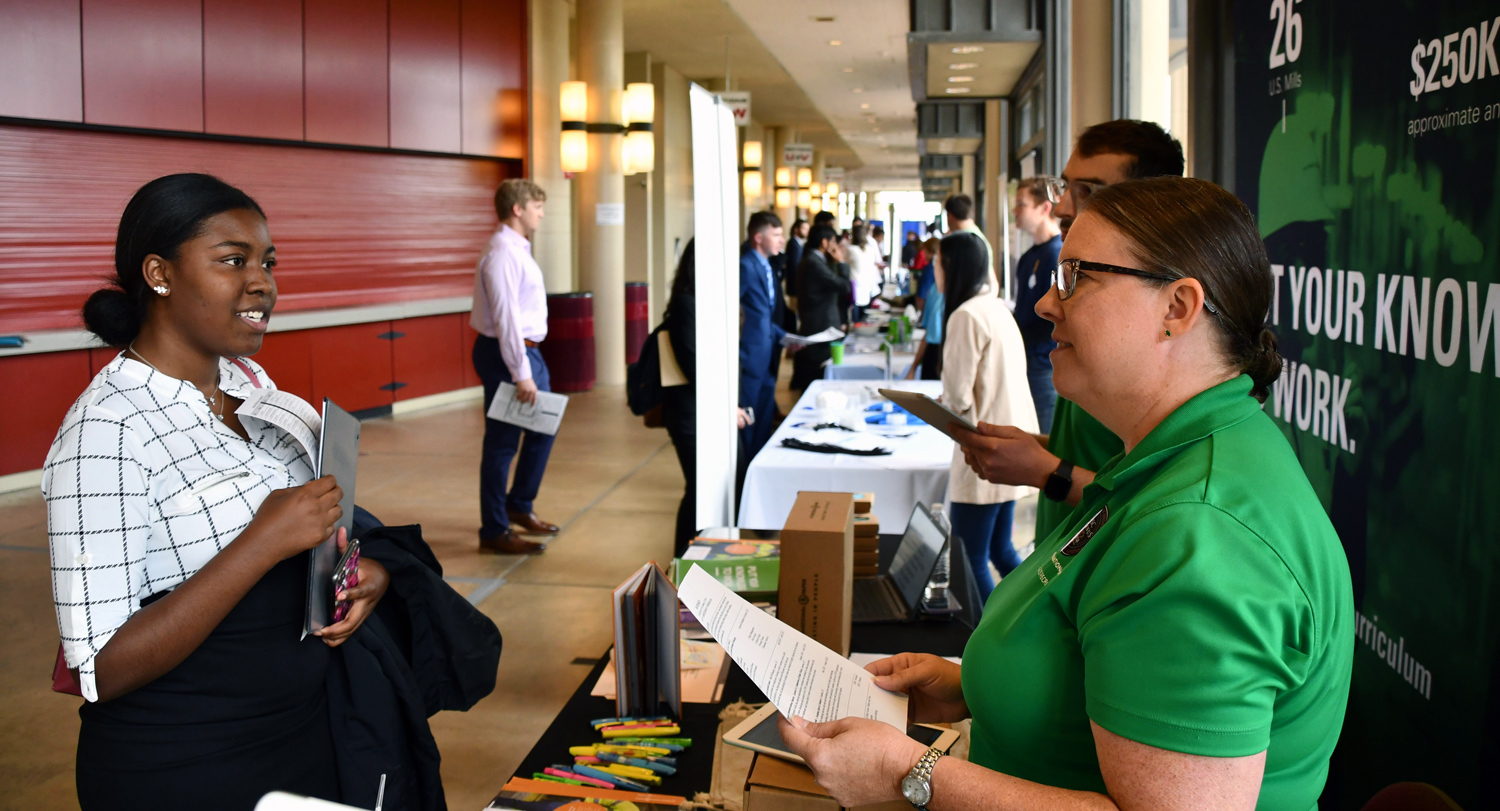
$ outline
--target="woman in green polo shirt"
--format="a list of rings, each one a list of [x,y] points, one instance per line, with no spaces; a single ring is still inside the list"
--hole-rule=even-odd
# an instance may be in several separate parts
[[[933,757],[889,725],[852,718],[821,724],[782,721],[783,736],[807,760],[822,785],[847,806],[905,797],[931,809],[1214,808],[1315,809],[1344,716],[1353,657],[1353,605],[1349,571],[1339,540],[1286,440],[1260,407],[1281,366],[1274,335],[1263,325],[1274,292],[1267,257],[1250,212],[1232,195],[1205,181],[1172,177],[1133,181],[1098,190],[1068,235],[1054,287],[1036,309],[1055,325],[1054,380],[1058,392],[1079,404],[1121,438],[1125,451],[1104,465],[1067,519],[993,593],[959,667],[929,655],[903,654],[870,665],[880,687],[910,693],[914,721],[974,720],[970,762]]]

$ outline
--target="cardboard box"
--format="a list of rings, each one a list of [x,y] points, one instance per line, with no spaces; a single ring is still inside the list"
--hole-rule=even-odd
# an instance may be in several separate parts
[[[746,782],[744,811],[842,811],[840,806],[814,779],[812,772],[804,766],[777,758],[757,753]],[[894,801],[857,807],[857,811],[910,811],[912,806],[904,800]]]
[[[860,538],[878,538],[880,525],[878,517],[872,514],[856,514],[854,518],[855,537]]]
[[[777,618],[843,656],[849,655],[851,640],[853,562],[853,497],[847,493],[800,492],[789,515],[781,535],[782,554]]]
[[[873,492],[853,493],[854,509],[856,514],[868,514],[872,512],[875,497]]]
[[[856,569],[865,567],[878,566],[879,560],[879,555],[878,551],[867,552],[856,550],[854,553],[854,565]]]

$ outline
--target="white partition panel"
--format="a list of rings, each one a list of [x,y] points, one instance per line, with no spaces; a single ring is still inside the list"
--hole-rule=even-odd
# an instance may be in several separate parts
[[[738,397],[739,288],[738,258],[739,202],[736,129],[730,107],[696,83],[690,87],[693,157],[694,225],[696,244],[696,285],[697,527],[733,525],[738,439],[734,418]]]

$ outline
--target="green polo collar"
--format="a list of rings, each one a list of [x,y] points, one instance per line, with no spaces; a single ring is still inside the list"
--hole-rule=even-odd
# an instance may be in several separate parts
[[[1092,484],[1113,491],[1117,483],[1149,469],[1164,456],[1180,448],[1244,421],[1260,411],[1260,405],[1250,394],[1252,379],[1247,375],[1241,375],[1198,393],[1165,418],[1129,453],[1118,456],[1106,463],[1096,475]]]

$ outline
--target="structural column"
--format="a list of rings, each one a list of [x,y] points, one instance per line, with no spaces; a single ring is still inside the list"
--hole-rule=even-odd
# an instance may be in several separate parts
[[[559,143],[560,117],[558,94],[561,82],[568,80],[569,7],[564,0],[529,0],[531,109],[530,114],[530,154],[527,169],[530,178],[547,193],[546,216],[533,239],[532,252],[542,270],[547,293],[573,292],[576,288],[573,267],[572,189],[561,168]]]
[[[597,383],[601,385],[624,385],[626,373],[624,287],[625,278],[624,179],[621,161],[622,134],[601,132],[589,134],[589,169],[577,176],[575,190],[578,203],[577,241],[579,288],[593,293]],[[623,0],[578,0],[576,15],[578,78],[587,83],[589,96],[588,122],[623,123],[622,104],[624,73]]]

